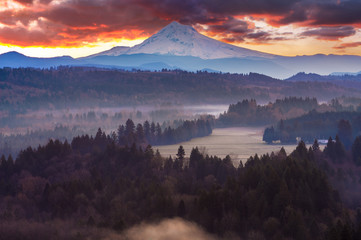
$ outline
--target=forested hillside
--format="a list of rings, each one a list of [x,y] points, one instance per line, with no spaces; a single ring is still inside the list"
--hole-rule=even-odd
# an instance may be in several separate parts
[[[178,120],[168,124],[165,122],[162,124],[146,121],[142,124],[140,123],[136,124],[130,119],[127,120],[125,124],[120,124],[117,129],[113,129],[109,135],[109,136],[113,141],[122,146],[126,145],[130,146],[134,143],[139,145],[146,146],[149,144],[156,145],[167,145],[174,144],[186,141],[196,137],[202,137],[211,135],[215,120],[213,116],[208,115],[195,120]],[[51,130],[47,130],[29,131],[25,134],[18,134],[4,135],[0,133],[0,154],[17,156],[20,151],[28,146],[33,147],[46,144],[49,139],[65,141],[65,140],[69,141],[75,137],[85,133],[77,127],[70,128],[63,126],[58,126]],[[99,128],[95,135],[102,135],[103,131]]]
[[[293,82],[277,80],[267,76],[254,73],[246,74],[237,74],[198,72],[194,73],[177,70],[157,72],[137,71],[124,71],[107,69],[76,67],[60,67],[55,69],[38,69],[24,68],[16,69],[6,68],[0,69],[0,95],[1,111],[5,110],[16,113],[31,109],[48,108],[67,108],[85,106],[114,106],[147,105],[163,102],[180,103],[186,104],[228,103],[251,98],[265,102],[289,96],[317,97],[320,101],[344,95],[361,97],[361,93],[357,89],[345,88],[328,83],[310,82]]]
[[[332,112],[346,112],[342,114],[350,114],[352,111],[355,116],[355,111],[360,112],[361,106],[360,101],[361,99],[357,98],[352,99],[348,98],[333,99],[328,103],[319,103],[316,98],[286,97],[287,98],[278,99],[273,102],[269,102],[268,104],[260,104],[254,99],[245,99],[234,104],[230,104],[227,111],[220,115],[216,123],[217,127],[251,126],[263,126],[269,124],[273,124],[281,120],[300,118],[298,119],[306,118],[309,112],[317,113]],[[318,127],[313,124],[314,129]],[[292,123],[292,120],[288,121]],[[308,129],[302,129],[306,131]]]
[[[327,112],[321,113],[314,111],[309,112],[309,113],[299,117],[286,120],[281,120],[274,126],[269,127],[265,129],[263,140],[269,143],[280,140],[283,143],[295,143],[297,137],[311,143],[316,139],[328,140],[330,137],[335,138],[337,134],[342,137],[347,134],[347,144],[349,147],[355,137],[361,134],[361,112],[347,112],[343,111],[339,112]]]
[[[149,146],[140,148],[134,144],[129,147],[118,146],[111,138],[100,131],[94,138],[79,137],[70,142],[51,141],[46,145],[36,149],[30,148],[23,151],[16,159],[1,157],[0,177],[0,236],[15,236],[11,233],[16,225],[18,239],[48,239],[50,233],[57,232],[58,239],[87,239],[89,231],[93,233],[98,229],[110,229],[120,232],[142,221],[156,221],[167,218],[179,217],[197,223],[209,232],[226,238],[233,235],[246,238],[259,237],[256,239],[338,239],[357,239],[361,236],[360,219],[356,213],[357,201],[348,210],[341,200],[352,196],[340,195],[328,179],[338,179],[338,187],[347,185],[348,179],[360,174],[360,167],[354,167],[351,173],[343,174],[340,181],[339,173],[333,175],[333,163],[329,158],[328,149],[323,154],[316,145],[308,150],[302,141],[294,152],[288,156],[283,150],[275,154],[251,157],[245,165],[233,166],[229,156],[223,159],[213,156],[203,156],[197,148],[192,149],[189,160],[184,158],[184,152],[180,146],[176,159],[164,159]],[[353,151],[346,154],[345,161],[354,166],[359,166],[357,160],[354,165],[351,159],[359,159],[361,155],[358,147],[360,140],[355,141]],[[42,231],[35,233],[31,230],[34,226],[38,229],[49,227],[47,231]],[[360,188],[360,182],[356,178],[354,187]],[[71,225],[70,230],[66,231],[61,227]],[[344,194],[346,189],[339,188]]]

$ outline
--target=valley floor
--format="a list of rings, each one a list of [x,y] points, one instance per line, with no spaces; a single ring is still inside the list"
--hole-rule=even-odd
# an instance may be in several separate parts
[[[248,158],[256,154],[260,155],[273,152],[278,152],[283,147],[289,155],[296,147],[296,144],[285,145],[277,144],[270,145],[262,141],[264,127],[237,127],[235,128],[216,128],[210,136],[199,138],[195,138],[189,141],[180,143],[179,144],[159,146],[154,146],[154,149],[159,149],[162,156],[167,157],[169,156],[176,157],[177,150],[180,145],[184,147],[187,158],[193,148],[197,146],[200,150],[210,155],[216,155],[223,158],[227,155],[231,157],[235,166],[238,166],[240,160],[245,163]]]

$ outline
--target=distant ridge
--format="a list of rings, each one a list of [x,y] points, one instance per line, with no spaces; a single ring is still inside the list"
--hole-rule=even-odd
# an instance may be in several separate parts
[[[338,76],[350,75],[354,76],[361,75],[361,71],[357,72],[335,72],[331,73],[331,75]]]
[[[76,65],[78,61],[69,56],[65,56],[49,58],[39,58],[29,57],[14,51],[10,52],[8,52],[0,55],[0,67],[10,67],[14,68],[23,67],[45,68],[63,65]]]

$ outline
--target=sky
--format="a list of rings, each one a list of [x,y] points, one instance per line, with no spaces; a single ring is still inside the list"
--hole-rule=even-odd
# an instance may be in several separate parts
[[[288,56],[321,54],[340,54],[361,55],[361,0],[0,0],[0,53],[11,51],[17,51],[29,56],[40,57],[47,57],[69,55],[73,57],[81,57],[107,50],[115,46],[132,46],[141,42],[174,20],[192,26],[204,35],[238,46],[274,54]]]

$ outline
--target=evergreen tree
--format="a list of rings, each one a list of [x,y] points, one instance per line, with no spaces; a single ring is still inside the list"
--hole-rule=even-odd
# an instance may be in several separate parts
[[[361,166],[361,136],[358,136],[355,140],[352,146],[352,153],[353,161],[357,166]]]
[[[329,137],[326,147],[324,148],[324,152],[326,156],[328,156],[333,162],[335,159],[335,144],[332,138],[333,137]]]
[[[345,148],[349,150],[352,145],[353,138],[352,135],[352,128],[350,122],[342,119],[342,120],[339,121],[338,126],[338,135]]]
[[[158,122],[155,128],[155,136],[157,140],[156,141],[158,144],[161,143],[162,139],[162,131],[161,127],[159,123]]]
[[[152,142],[155,141],[156,130],[156,126],[154,122],[153,123],[152,121],[150,130],[151,138]]]
[[[119,125],[118,129],[117,130],[118,144],[121,145],[125,144],[124,142],[125,130],[124,125]]]
[[[6,169],[6,165],[7,165],[6,159],[4,154],[3,153],[0,159],[0,167]]]
[[[275,132],[273,126],[269,128],[266,128],[263,135],[263,141],[264,141],[269,144],[273,142],[272,141],[276,140],[275,137]]]
[[[300,141],[294,152],[291,154],[298,159],[307,159],[308,153],[308,151],[304,142],[302,141]]]
[[[182,161],[184,160],[185,152],[185,151],[182,145],[180,145],[178,149],[177,155],[176,153],[178,159]]]
[[[140,124],[137,124],[136,131],[136,135],[137,141],[138,143],[142,143],[146,142],[145,138],[145,134],[143,128],[144,127]]]
[[[212,133],[212,127],[209,121],[209,120],[206,121],[206,125],[207,135],[208,135]]]
[[[151,140],[151,127],[148,121],[145,121],[143,125],[144,132],[145,136],[149,143]]]
[[[315,139],[313,145],[312,144],[312,149],[315,153],[315,151],[319,151],[320,149],[319,144],[317,139]]]
[[[125,131],[125,135],[128,136],[129,136],[134,133],[135,127],[135,126],[134,122],[130,119],[129,118],[126,122]]]
[[[202,154],[200,153],[198,147],[194,148],[193,147],[190,155],[189,166],[190,168],[194,168],[198,166],[199,163],[203,158]]]
[[[337,163],[343,163],[344,159],[346,155],[346,153],[345,148],[343,144],[338,136],[339,135],[336,135],[334,147],[335,147],[335,158]]]

